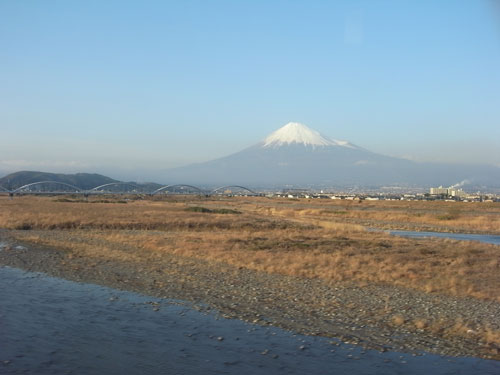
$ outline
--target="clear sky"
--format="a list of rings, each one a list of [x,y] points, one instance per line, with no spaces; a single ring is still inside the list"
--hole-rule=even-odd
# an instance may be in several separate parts
[[[413,159],[500,164],[500,2],[492,0],[296,1],[123,1],[40,1],[0,0],[0,174],[25,169],[68,172],[97,171],[116,178],[155,179],[155,170],[223,156],[250,146],[289,121],[301,122],[328,136],[346,140],[373,151]]]

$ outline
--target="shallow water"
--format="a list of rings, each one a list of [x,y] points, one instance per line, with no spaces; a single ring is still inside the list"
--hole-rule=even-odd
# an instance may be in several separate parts
[[[500,374],[500,362],[469,358],[454,358],[425,354],[421,356],[391,352],[365,351],[361,348],[347,345],[332,345],[329,339],[298,335],[272,327],[255,326],[238,320],[218,319],[216,315],[201,313],[184,304],[94,285],[78,283],[0,266],[0,374],[30,373],[34,374],[297,374]]]
[[[395,230],[389,230],[390,234],[399,236],[415,238],[430,237],[448,238],[457,240],[478,241],[491,244],[500,245],[500,235],[476,234],[451,233],[433,232],[419,232],[415,231]]]

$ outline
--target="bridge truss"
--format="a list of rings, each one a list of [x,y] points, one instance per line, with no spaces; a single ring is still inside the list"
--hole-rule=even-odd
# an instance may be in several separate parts
[[[244,195],[258,195],[260,194],[246,187],[239,185],[232,185],[222,186],[212,190],[203,189],[194,185],[184,184],[175,184],[163,186],[153,191],[142,191],[142,187],[133,183],[117,182],[100,185],[90,189],[83,189],[67,183],[55,181],[37,181],[10,190],[0,185],[0,193],[7,193],[12,196],[15,195],[26,195],[30,194],[34,195],[47,194],[55,195],[80,194],[87,196],[94,194],[146,194],[150,195],[165,194],[197,194],[209,196],[216,195],[238,195],[239,190],[249,192]]]

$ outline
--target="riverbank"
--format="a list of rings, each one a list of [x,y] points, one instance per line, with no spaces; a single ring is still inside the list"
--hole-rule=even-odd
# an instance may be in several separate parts
[[[386,233],[367,230],[365,226],[351,222],[354,218],[372,217],[400,218],[402,226],[408,216],[432,224],[435,213],[451,209],[438,203],[431,216],[429,202],[413,202],[408,208],[404,202],[366,203],[366,210],[350,202],[338,203],[330,200],[296,201],[277,199],[242,197],[225,198],[189,196],[135,197],[135,199],[111,198],[106,200],[56,197],[18,197],[12,200],[0,200],[0,228],[6,228],[17,240],[68,251],[75,257],[133,263],[143,261],[154,262],[168,254],[186,258],[193,258],[266,273],[311,279],[320,279],[328,283],[351,282],[360,285],[394,285],[430,293],[500,301],[499,246],[463,241],[431,239],[409,239],[393,236]],[[500,205],[482,205],[483,212],[478,211],[479,207],[470,206],[470,212],[464,212],[456,219],[446,220],[449,230],[463,228],[467,216],[473,225],[484,229],[498,222]],[[455,206],[463,210],[469,206]]]
[[[186,300],[200,306],[216,309],[225,317],[232,317],[264,325],[274,325],[305,334],[332,337],[382,350],[425,351],[442,354],[500,358],[500,246],[491,244],[445,239],[409,239],[373,231],[349,221],[363,218],[364,211],[368,220],[413,217],[434,226],[438,213],[453,207],[415,202],[408,206],[397,203],[365,203],[303,201],[244,197],[209,197],[187,196],[137,197],[133,199],[83,200],[73,197],[18,197],[0,202],[0,243],[0,264],[41,272],[71,280],[87,282],[162,297]],[[485,229],[498,221],[496,205],[473,206],[460,205],[461,213],[445,220],[449,228],[463,228],[470,217],[475,227]]]
[[[273,327],[245,323],[239,320],[218,318],[217,312],[198,312],[187,302],[157,298],[85,283],[77,283],[39,273],[27,272],[18,269],[0,266],[2,333],[2,349],[0,355],[0,373],[5,374],[34,373],[41,375],[73,373],[91,375],[110,374],[181,374],[198,375],[236,373],[242,375],[271,374],[336,374],[341,373],[395,375],[403,373],[409,375],[430,374],[434,375],[457,374],[497,375],[500,368],[500,362],[475,358],[443,357],[426,353],[418,356],[399,352],[366,350],[359,346],[343,344],[334,339],[299,335]]]
[[[192,302],[200,310],[217,309],[223,317],[234,318],[266,326],[275,326],[308,335],[339,338],[343,341],[382,351],[398,351],[414,353],[425,352],[454,356],[473,356],[500,360],[500,352],[495,336],[488,342],[485,332],[479,331],[488,326],[493,334],[500,329],[500,307],[498,302],[429,294],[394,286],[372,285],[362,286],[346,283],[326,283],[321,280],[270,274],[199,259],[166,254],[152,262],[148,259],[131,262],[106,259],[78,257],[69,250],[55,249],[27,243],[20,243],[4,231],[1,236],[0,264],[19,268],[30,271],[39,271],[65,279],[108,286],[119,289],[133,291],[157,297],[179,299]]]

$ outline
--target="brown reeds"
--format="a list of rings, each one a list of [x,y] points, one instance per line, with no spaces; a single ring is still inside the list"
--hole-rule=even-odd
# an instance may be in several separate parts
[[[101,203],[87,204],[57,200],[53,198],[24,197],[11,200],[0,200],[0,227],[17,230],[15,235],[23,239],[77,251],[75,247],[87,257],[111,256],[106,247],[116,249],[112,256],[128,259],[132,252],[120,252],[120,248],[132,248],[142,256],[160,257],[164,252],[183,257],[194,257],[270,273],[321,279],[330,282],[380,283],[403,286],[428,292],[500,300],[500,262],[498,246],[479,243],[432,239],[412,240],[390,236],[384,233],[370,232],[358,224],[328,220],[329,205],[325,205],[321,208],[287,207],[288,201],[253,198],[243,198],[219,200],[208,199],[200,205],[199,198],[195,201],[130,201],[126,204]],[[413,205],[414,211],[429,210],[429,202],[421,202],[423,206]],[[394,209],[392,203],[388,207],[382,204],[378,209],[383,212]],[[97,250],[94,245],[96,240],[101,241]],[[489,206],[488,216],[495,211]],[[462,208],[460,215],[467,215]],[[345,205],[349,212],[353,208]]]
[[[88,259],[88,265],[104,260],[134,263],[149,260],[153,263],[167,254],[174,255],[177,262],[186,262],[192,258],[270,273],[323,280],[328,283],[352,283],[362,286],[374,283],[399,286],[436,294],[463,296],[500,301],[500,247],[481,243],[440,239],[424,239],[414,240],[391,236],[382,232],[367,231],[361,224],[389,223],[396,225],[416,224],[451,230],[499,231],[500,204],[465,204],[438,202],[388,202],[355,204],[351,202],[309,201],[294,201],[262,198],[202,199],[197,197],[142,200],[106,199],[85,201],[73,198],[17,197],[12,200],[0,196],[0,228],[10,229],[10,234],[23,241],[47,245],[65,251],[69,268],[73,257]],[[386,302],[386,309],[379,313],[387,317],[392,325],[439,334],[479,338],[485,346],[491,345],[494,351],[500,344],[500,332],[485,326],[479,327],[465,321],[434,321],[427,317],[407,319],[397,311],[391,311]]]

